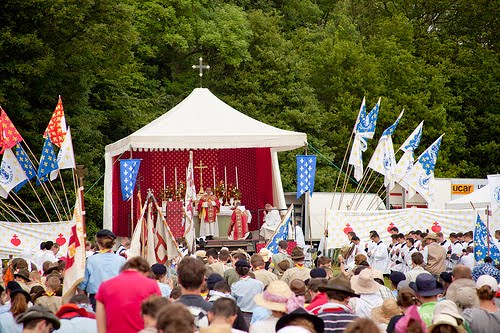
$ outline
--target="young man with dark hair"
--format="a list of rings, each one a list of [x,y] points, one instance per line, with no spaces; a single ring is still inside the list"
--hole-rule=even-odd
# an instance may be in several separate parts
[[[310,278],[310,272],[311,270],[304,265],[304,261],[305,255],[304,257],[303,248],[295,247],[292,251],[291,259],[293,260],[293,267],[285,271],[280,279],[288,284],[295,279],[298,279],[304,281]]]
[[[178,302],[174,303],[168,304],[161,308],[157,316],[157,322],[156,327],[159,333],[195,333],[197,330],[195,324],[196,318],[192,314],[190,310],[184,305]]]
[[[151,296],[142,303],[141,308],[141,313],[144,323],[145,328],[137,333],[156,333],[157,315],[162,307],[170,303],[169,298],[155,296]]]
[[[205,274],[206,268],[200,261],[190,257],[185,257],[180,262],[177,269],[178,282],[180,285],[182,294],[178,301],[178,302],[187,306],[193,314],[195,319],[195,324],[197,328],[208,326],[208,320],[207,313],[212,307],[212,303],[208,302],[200,295],[205,281]]]
[[[422,267],[424,262],[422,253],[418,252],[414,252],[411,256],[412,265],[412,269],[405,274],[406,278],[409,282],[415,282],[416,279],[418,275],[423,274],[431,274]]]
[[[209,248],[206,253],[207,259],[207,266],[212,269],[213,272],[218,274],[222,276],[224,275],[224,266],[219,260],[219,254],[216,249],[213,248]]]
[[[233,333],[243,333],[244,331],[232,328],[237,318],[238,312],[238,308],[234,300],[227,298],[218,298],[214,303],[212,309],[208,312],[208,316],[210,324],[209,328],[219,328],[222,330],[227,330],[231,329]]]

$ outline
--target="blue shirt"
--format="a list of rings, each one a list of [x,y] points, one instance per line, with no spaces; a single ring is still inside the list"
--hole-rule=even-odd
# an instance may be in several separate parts
[[[255,295],[262,293],[264,287],[262,282],[252,278],[243,278],[232,284],[231,291],[236,300],[237,304],[240,308],[242,312],[253,312],[257,305],[255,304],[254,299]]]
[[[257,306],[258,307],[254,308],[252,316],[250,323],[251,324],[255,323],[255,322],[263,320],[268,318],[271,317],[272,313],[272,311],[267,309],[263,307]]]
[[[482,275],[489,275],[493,277],[500,283],[500,270],[499,270],[490,263],[484,263],[480,264],[475,267],[474,268],[472,272],[472,277],[474,281],[478,281],[476,280]]]
[[[118,275],[121,268],[127,260],[123,257],[110,252],[107,253],[100,253],[88,257],[85,270],[84,278],[78,287],[80,290],[84,290],[90,294],[96,294],[101,283]]]
[[[159,288],[163,297],[168,298],[170,297],[171,290],[170,286],[164,283],[157,281]]]
[[[23,328],[23,324],[17,324],[11,312],[7,312],[0,315],[0,332],[3,333],[22,333]]]

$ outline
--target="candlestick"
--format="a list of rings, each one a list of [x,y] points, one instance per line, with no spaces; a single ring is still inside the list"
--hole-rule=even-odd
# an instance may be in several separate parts
[[[174,182],[175,180],[175,191],[177,191],[177,169],[175,166],[174,172],[175,178]]]
[[[227,191],[227,172],[226,167],[225,165],[224,169],[225,183],[225,187]]]
[[[215,167],[213,167],[213,189],[215,192],[216,182]]]
[[[236,165],[235,167],[236,181],[236,188],[239,189],[238,180],[238,169]]]

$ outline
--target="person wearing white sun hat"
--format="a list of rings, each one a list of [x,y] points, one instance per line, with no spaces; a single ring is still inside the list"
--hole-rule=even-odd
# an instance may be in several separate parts
[[[351,285],[356,294],[360,295],[359,299],[351,299],[350,305],[353,307],[355,314],[359,317],[365,317],[369,318],[373,308],[383,305],[383,299],[378,292],[381,287],[381,285],[374,280],[374,271],[371,269],[363,269],[360,274],[352,277],[351,281]]]

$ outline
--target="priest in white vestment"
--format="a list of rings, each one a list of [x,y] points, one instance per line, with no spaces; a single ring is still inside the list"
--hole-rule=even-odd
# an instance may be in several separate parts
[[[261,227],[260,232],[260,236],[262,236],[266,241],[270,239],[274,234],[277,228],[281,222],[281,218],[278,210],[270,204],[265,204],[264,220],[263,218],[264,223]]]
[[[368,262],[373,269],[380,271],[384,274],[389,274],[388,267],[389,269],[390,260],[388,252],[387,247],[380,239],[380,236],[376,233],[371,233],[371,239],[374,243],[374,246],[367,252],[368,258]]]

